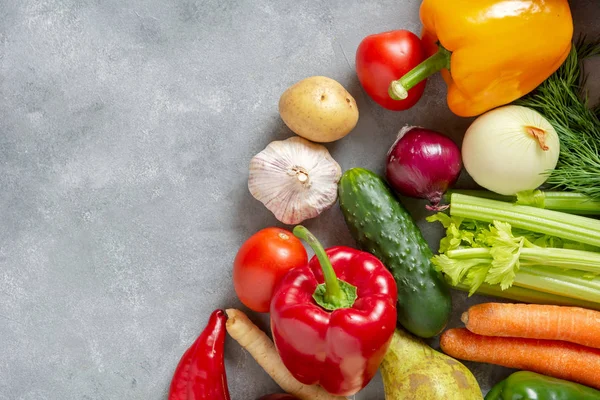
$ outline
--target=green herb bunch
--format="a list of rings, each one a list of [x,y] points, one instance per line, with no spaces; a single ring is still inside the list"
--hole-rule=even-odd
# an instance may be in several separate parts
[[[566,60],[559,69],[531,93],[516,101],[518,105],[529,107],[541,113],[555,127],[561,142],[560,156],[556,169],[552,171],[546,183],[553,187],[585,194],[595,199],[600,199],[600,103],[593,107],[589,107],[587,92],[584,89],[586,77],[582,63],[584,59],[600,54],[600,38],[590,41],[582,37],[572,48]]]

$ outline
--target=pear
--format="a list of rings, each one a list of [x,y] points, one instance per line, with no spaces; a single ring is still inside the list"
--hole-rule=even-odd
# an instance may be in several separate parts
[[[389,348],[380,367],[383,380],[386,400],[482,400],[483,398],[481,390],[474,376],[465,366],[456,360],[431,348],[420,340],[397,328]]]

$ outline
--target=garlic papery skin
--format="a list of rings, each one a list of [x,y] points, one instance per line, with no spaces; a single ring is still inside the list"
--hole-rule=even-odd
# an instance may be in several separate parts
[[[252,158],[249,169],[248,187],[251,194],[265,205],[275,216],[281,222],[292,225],[317,216],[322,212],[332,206],[337,201],[337,185],[342,173],[341,168],[324,146],[309,141],[300,137],[292,137],[285,140],[272,142],[262,151]]]

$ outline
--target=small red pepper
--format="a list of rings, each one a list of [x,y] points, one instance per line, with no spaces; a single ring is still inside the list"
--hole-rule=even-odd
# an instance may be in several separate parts
[[[319,384],[331,394],[343,396],[353,395],[366,386],[375,374],[389,346],[396,324],[396,284],[392,275],[378,259],[371,254],[347,247],[334,247],[325,251],[315,237],[304,227],[296,226],[293,233],[311,246],[316,254],[306,266],[293,269],[287,273],[278,286],[271,303],[271,325],[274,341],[284,364],[296,379],[305,384]]]
[[[226,327],[226,316],[223,310],[215,310],[211,315],[205,329],[182,357],[174,373],[169,392],[168,400],[230,400],[224,363],[224,346]]]
[[[422,62],[426,56],[424,47],[419,37],[410,31],[402,30],[395,30],[367,36],[359,44],[356,54],[356,69],[358,78],[365,91],[373,100],[386,109],[397,111],[409,109],[418,102],[425,90],[426,80],[422,81],[407,91],[407,97],[403,100],[398,100],[390,97],[389,90],[390,83],[403,76]]]

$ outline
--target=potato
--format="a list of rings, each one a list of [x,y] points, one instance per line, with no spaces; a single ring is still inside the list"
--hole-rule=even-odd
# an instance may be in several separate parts
[[[313,76],[298,82],[286,90],[282,95],[279,102],[279,113],[286,125],[296,134],[314,142],[332,142],[345,136],[356,126],[359,115],[355,100],[340,83],[330,78],[322,76]]]

